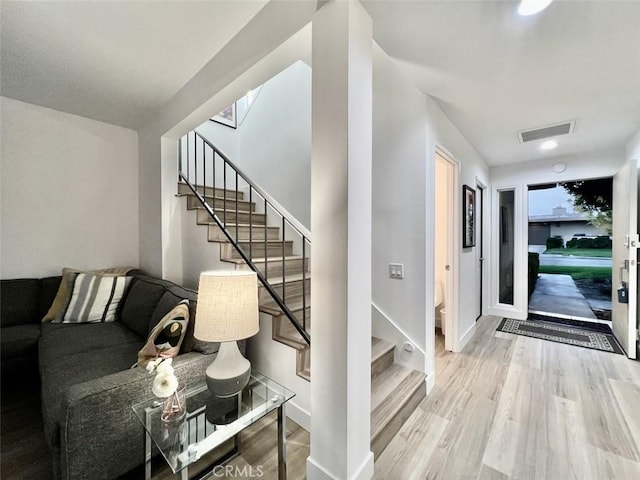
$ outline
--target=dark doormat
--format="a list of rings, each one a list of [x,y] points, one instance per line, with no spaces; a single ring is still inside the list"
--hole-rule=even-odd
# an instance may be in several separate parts
[[[547,322],[524,320],[517,320],[504,318],[501,322],[497,329],[498,331],[537,338],[545,340],[620,354],[625,354],[613,335],[614,334]]]
[[[596,331],[598,332],[612,334],[612,331],[610,325],[611,322],[606,323],[560,318],[550,315],[528,313],[528,321],[534,321],[549,322],[553,324],[559,324],[562,326],[574,327],[581,329]]]

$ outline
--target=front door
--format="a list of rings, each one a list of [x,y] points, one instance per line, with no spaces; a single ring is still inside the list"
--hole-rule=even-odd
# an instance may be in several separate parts
[[[639,166],[637,160],[631,160],[614,176],[613,185],[613,236],[612,259],[612,326],[614,334],[629,358],[636,359],[636,344],[638,285],[638,271],[637,267],[638,255],[638,208]]]

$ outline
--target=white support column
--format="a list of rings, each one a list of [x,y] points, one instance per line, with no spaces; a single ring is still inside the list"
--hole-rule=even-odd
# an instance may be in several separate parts
[[[313,235],[311,304],[313,315],[311,359],[311,453],[306,466],[309,480],[331,479],[346,480],[373,478],[373,455],[370,449],[370,414],[371,392],[370,364],[371,310],[371,202],[372,168],[372,23],[359,1],[337,0],[322,7],[314,16],[313,23],[311,224]]]

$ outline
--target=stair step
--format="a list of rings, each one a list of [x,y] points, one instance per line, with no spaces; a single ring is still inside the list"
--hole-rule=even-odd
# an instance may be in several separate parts
[[[261,312],[269,314],[275,316],[284,314],[279,307],[272,298],[267,300],[261,301],[259,305],[259,309]],[[290,311],[294,312],[300,311],[304,308],[309,309],[311,305],[310,294],[309,292],[306,297],[305,305],[303,306],[302,296],[289,300],[287,300],[286,304]]]
[[[251,211],[255,213],[255,203],[250,203],[244,200],[226,199],[222,197],[206,197],[207,202],[215,211],[222,210],[236,211],[247,212]],[[199,199],[193,195],[187,195],[187,207],[190,211],[198,208],[202,208],[202,205]]]
[[[239,239],[243,241],[253,241],[264,240],[265,236],[265,225],[253,226],[246,224],[242,224],[238,225],[236,230],[236,224],[227,223],[226,227],[234,239]],[[228,242],[229,240],[223,232],[222,228],[216,224],[215,225],[209,224],[208,231],[208,241],[213,242]],[[280,227],[268,226],[266,228],[266,235],[268,240],[279,240]]]
[[[284,314],[280,315],[273,316],[272,333],[273,340],[280,342],[298,350],[305,348],[309,346],[291,322]],[[311,320],[310,309],[307,309],[306,326],[306,331],[311,334]],[[300,324],[302,324],[302,311],[293,312]]]
[[[216,210],[216,214],[220,220],[229,224],[233,224],[237,223],[244,224],[248,224],[250,220],[253,225],[264,225],[266,221],[265,214],[261,213],[237,212],[230,210]],[[196,209],[197,214],[197,218],[196,220],[198,225],[203,225],[216,224],[204,207],[200,207]]]
[[[280,255],[291,256],[293,252],[293,241],[269,240],[256,242],[242,241],[237,242],[239,246],[249,257],[262,255],[263,257],[266,249],[267,257],[274,257]],[[240,253],[230,244],[221,244],[221,258],[241,258]]]
[[[297,351],[296,371],[297,375],[306,380],[310,381],[311,376],[310,367],[310,349],[308,348]]]
[[[303,266],[307,266],[306,271],[309,272],[309,268],[310,261],[308,257],[303,261],[302,256],[287,256],[285,259],[284,268],[286,275],[301,274],[303,270]],[[272,278],[275,276],[282,276],[283,266],[281,255],[280,257],[272,257],[266,259],[267,269],[267,274],[268,278]],[[241,259],[222,259],[224,261],[236,264],[236,269],[249,269],[249,266]],[[265,258],[253,258],[252,261],[263,274],[265,273]]]
[[[282,277],[272,277],[268,278],[268,282],[280,297],[287,303],[297,300],[298,298],[302,298],[303,292],[303,283],[302,274],[285,276],[284,287],[284,298],[283,295],[283,282]],[[267,301],[272,297],[268,291],[261,283],[259,286],[259,297],[260,301]],[[310,284],[310,274],[306,274],[304,281],[304,292],[309,298],[311,285]]]
[[[236,197],[241,200],[244,198],[244,193],[239,191],[231,190],[229,189],[225,190],[222,188],[215,188],[215,193],[213,187],[204,187],[200,185],[196,185],[197,191],[208,196],[225,197],[229,199],[235,199]],[[178,195],[182,196],[185,195],[193,195],[193,193],[187,184],[183,182],[178,182]]]
[[[407,419],[426,395],[425,374],[396,364],[393,364],[381,372],[373,376],[372,381],[371,410],[371,448],[374,454],[374,458],[378,457],[397,433]]]
[[[371,357],[371,375],[373,376],[378,374],[393,364],[395,344],[372,336]]]

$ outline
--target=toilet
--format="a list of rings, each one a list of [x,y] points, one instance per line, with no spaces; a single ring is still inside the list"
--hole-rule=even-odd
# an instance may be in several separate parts
[[[446,316],[446,310],[443,303],[443,290],[442,285],[440,281],[436,280],[434,286],[434,307],[436,311],[436,327],[440,327],[443,334],[445,334]],[[437,314],[438,309],[440,313],[439,318]]]

